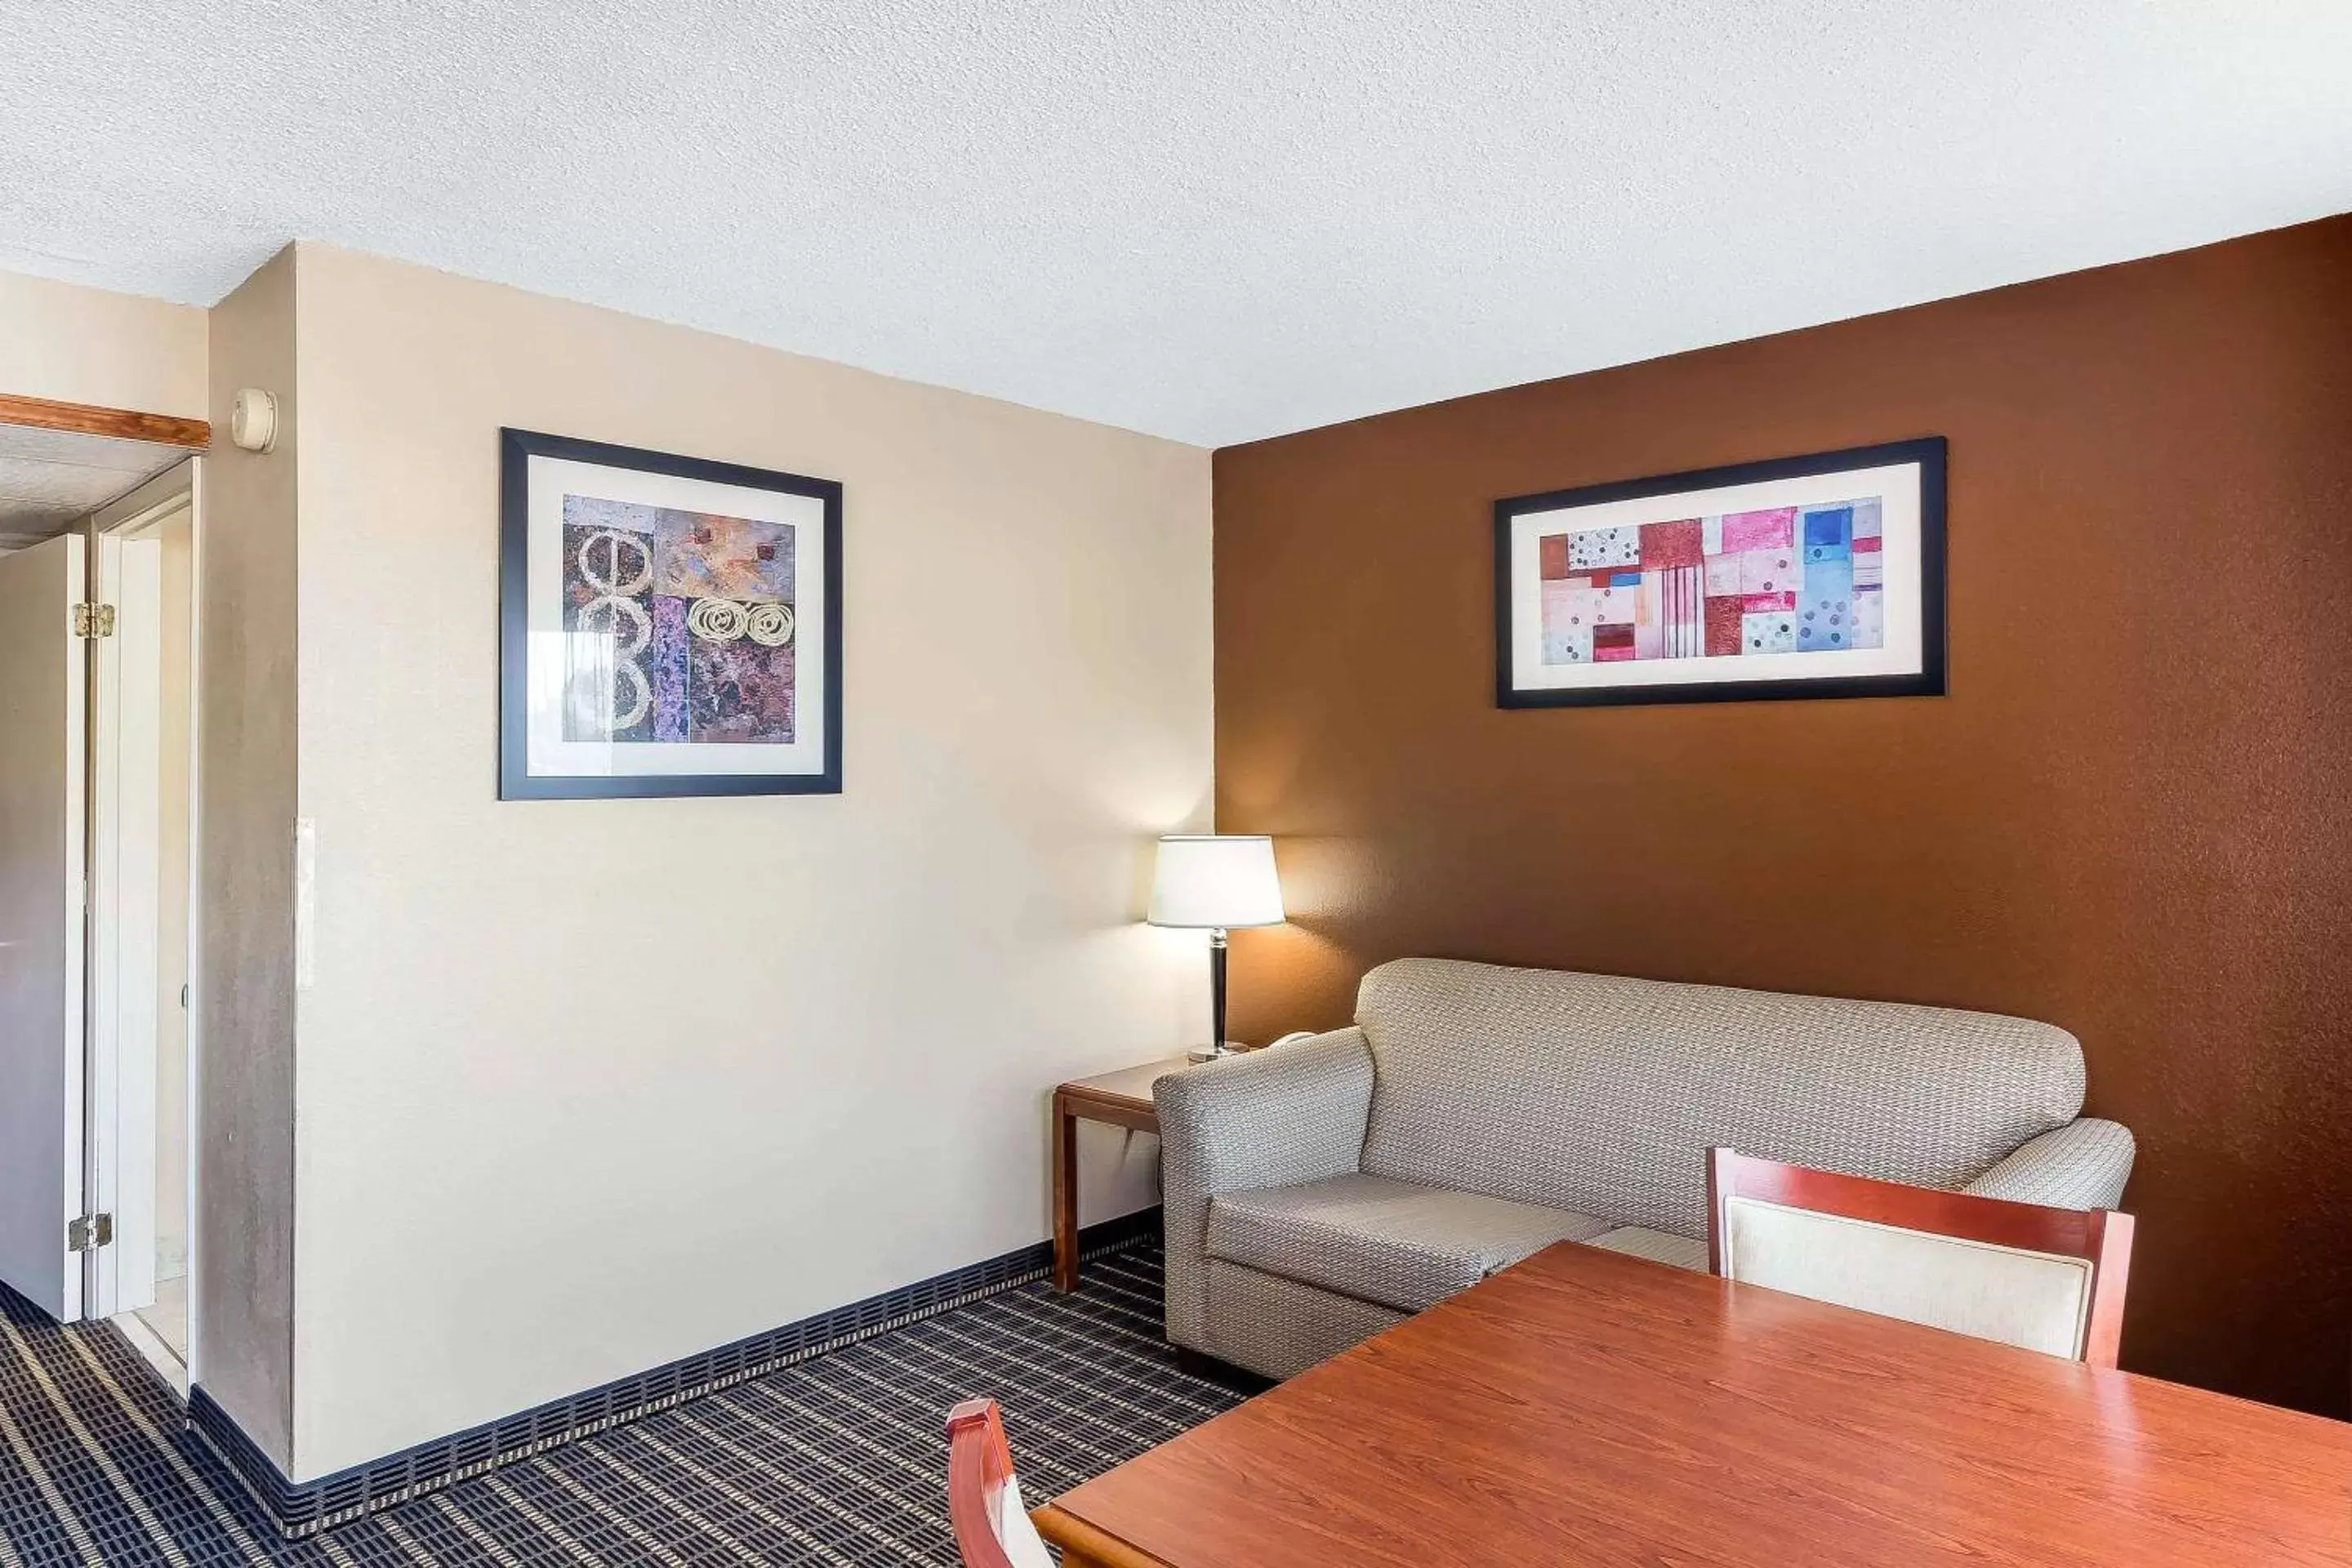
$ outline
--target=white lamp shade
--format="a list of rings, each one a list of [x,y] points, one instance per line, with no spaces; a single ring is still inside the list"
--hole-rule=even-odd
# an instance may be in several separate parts
[[[1148,916],[1150,924],[1183,928],[1230,928],[1281,924],[1285,918],[1271,839],[1264,836],[1176,835],[1159,839],[1153,887]]]

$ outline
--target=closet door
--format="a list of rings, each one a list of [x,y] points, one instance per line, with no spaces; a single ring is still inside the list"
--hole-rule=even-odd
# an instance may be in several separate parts
[[[69,535],[0,558],[0,1280],[59,1319],[77,1319],[83,1310],[81,1268],[68,1244],[68,1226],[82,1214],[84,1111],[84,921],[86,720],[85,641],[74,632],[73,611],[85,596],[84,542]]]

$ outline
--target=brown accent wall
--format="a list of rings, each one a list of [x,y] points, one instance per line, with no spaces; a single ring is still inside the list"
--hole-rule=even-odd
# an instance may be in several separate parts
[[[1345,1022],[1359,974],[1391,956],[1426,954],[1987,1009],[2058,1022],[2084,1043],[2091,1111],[2128,1123],[2141,1148],[2126,1205],[2140,1216],[2124,1354],[2127,1367],[2342,1415],[2352,1326],[2352,243],[2348,216],[2192,251],[1224,449],[1215,466],[1218,826],[1277,834],[1293,926],[1234,937],[1238,1037]],[[1490,505],[1497,497],[1926,434],[1949,437],[1949,697],[1507,711],[1494,708]]]

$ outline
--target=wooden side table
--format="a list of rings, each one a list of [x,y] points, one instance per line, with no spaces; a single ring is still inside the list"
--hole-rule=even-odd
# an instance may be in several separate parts
[[[1078,1248],[1076,1124],[1082,1119],[1157,1134],[1159,1125],[1150,1086],[1158,1078],[1194,1066],[1188,1058],[1180,1056],[1057,1085],[1053,1100],[1054,1218],[1055,1285],[1062,1292],[1075,1291],[1078,1284]]]

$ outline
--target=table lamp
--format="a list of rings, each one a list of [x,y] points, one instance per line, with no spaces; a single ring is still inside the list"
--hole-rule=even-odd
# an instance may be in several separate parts
[[[1250,835],[1170,835],[1159,839],[1148,922],[1160,927],[1209,930],[1213,1011],[1213,1046],[1190,1053],[1193,1060],[1210,1060],[1229,1054],[1234,1046],[1225,1039],[1227,930],[1280,924],[1285,919],[1270,837]]]

